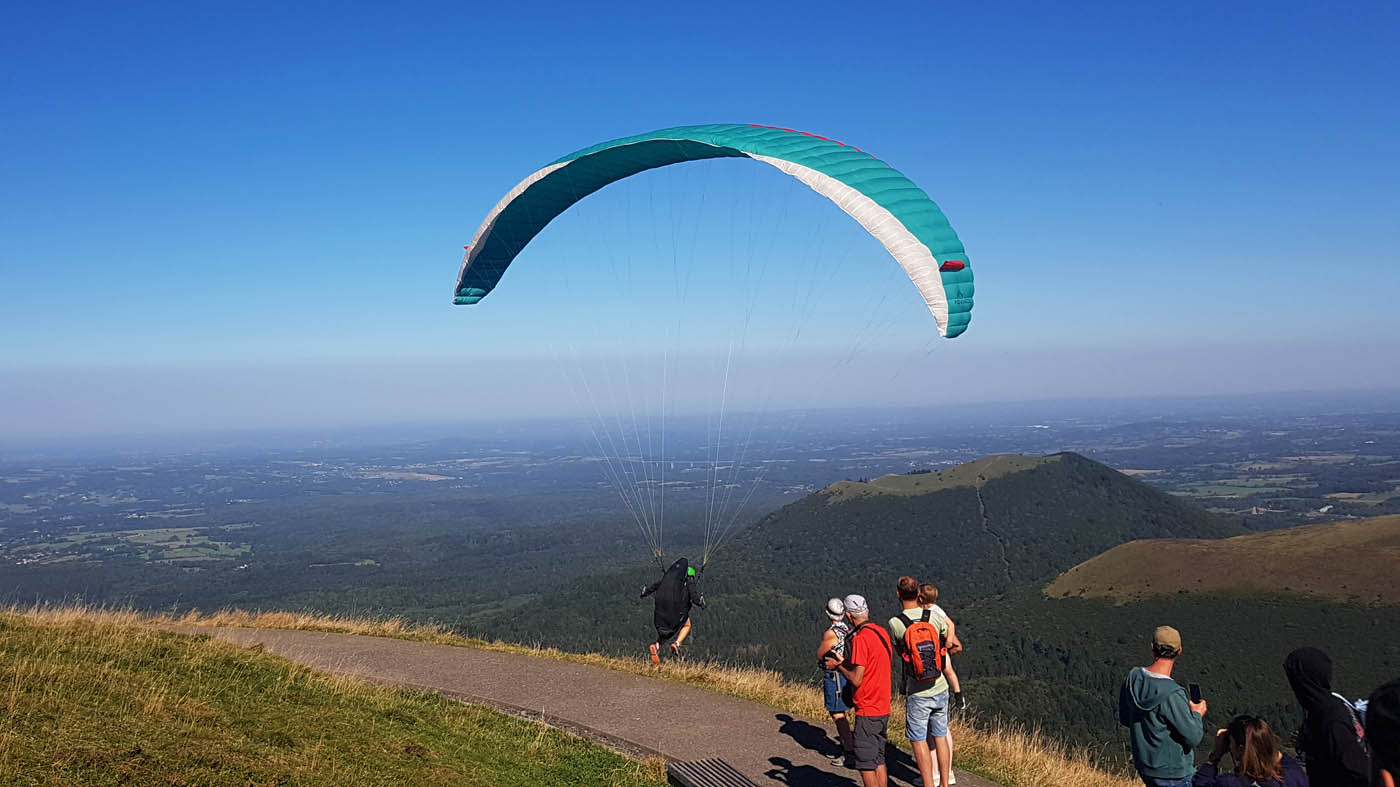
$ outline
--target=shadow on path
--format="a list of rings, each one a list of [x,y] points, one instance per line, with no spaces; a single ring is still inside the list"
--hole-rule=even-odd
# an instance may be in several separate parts
[[[897,747],[892,743],[888,743],[886,747],[886,762],[889,779],[893,782],[897,781],[909,784],[918,784],[920,777],[916,763],[912,755]]]
[[[778,732],[787,736],[803,748],[825,756],[838,755],[842,752],[839,742],[830,736],[826,729],[784,713],[778,713],[774,718],[781,723]],[[848,784],[859,783],[858,775],[847,778],[820,770],[811,766],[796,766],[784,758],[773,757],[768,760],[779,767],[766,773],[770,778],[790,784]],[[890,743],[886,747],[886,767],[891,781],[912,784],[918,783],[919,774],[916,762],[911,754]]]
[[[786,735],[803,748],[827,756],[840,755],[842,751],[839,742],[830,737],[824,728],[793,717],[785,713],[775,714],[775,719],[780,722],[779,733]]]
[[[765,772],[765,777],[782,784],[793,785],[797,787],[847,787],[860,783],[855,779],[828,772],[809,765],[798,765],[783,757],[772,757],[768,759],[775,767]]]

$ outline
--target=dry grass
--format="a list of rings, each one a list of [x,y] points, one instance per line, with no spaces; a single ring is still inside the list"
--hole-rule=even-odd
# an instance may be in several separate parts
[[[665,679],[760,703],[818,723],[829,721],[818,693],[808,686],[791,683],[772,670],[709,662],[669,661],[658,667],[642,660],[476,639],[455,634],[439,624],[414,624],[398,618],[374,619],[301,613],[224,610],[211,613],[191,612],[180,616],[143,614],[130,611],[68,606],[49,606],[10,611],[45,620],[107,620],[124,624],[262,628],[319,631],[406,639],[581,663],[627,673]],[[1007,787],[1133,787],[1141,782],[1094,767],[1086,752],[1073,750],[1039,733],[1004,723],[955,719],[952,724],[957,769],[973,771]],[[903,744],[903,706],[897,697],[891,719],[891,740]]]
[[[1122,603],[1156,595],[1171,595],[1183,590],[1200,593],[1276,594],[1282,592],[1343,602],[1392,605],[1400,603],[1400,587],[1392,581],[1393,567],[1400,562],[1400,516],[1389,516],[1290,528],[1223,539],[1154,539],[1133,541],[1119,545],[1064,572],[1043,590],[1048,597],[1102,598]]]

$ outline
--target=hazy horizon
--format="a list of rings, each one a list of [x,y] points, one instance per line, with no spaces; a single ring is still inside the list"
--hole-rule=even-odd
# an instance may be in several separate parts
[[[856,27],[749,3],[707,7],[718,18],[741,15],[748,25],[695,25],[691,10],[653,5],[621,16],[544,2],[491,8],[239,8],[171,13],[161,7],[16,8],[11,26],[26,33],[0,53],[6,73],[0,202],[0,440],[563,415],[610,407],[691,413],[736,408],[900,407],[1064,398],[1400,388],[1400,224],[1400,151],[1392,144],[1400,103],[1375,100],[1400,82],[1392,32],[1400,29],[1400,6],[1248,8],[1204,3],[1168,11],[1149,6],[870,7]],[[660,168],[609,186],[575,204],[525,248],[491,297],[474,307],[450,306],[461,250],[491,207],[524,176],[573,149],[666,126],[714,122],[777,124],[858,144],[922,186],[954,225],[976,278],[976,304],[967,334],[945,342],[905,274],[859,225],[801,183],[755,161],[713,160]],[[725,50],[763,56],[716,59]]]
[[[402,382],[385,381],[382,367],[334,370],[320,388],[303,390],[304,398],[284,401],[277,417],[265,417],[259,399],[287,378],[244,379],[238,386],[216,376],[190,377],[173,369],[163,371],[176,377],[167,381],[151,370],[110,370],[128,385],[125,389],[106,378],[101,386],[83,387],[93,373],[68,371],[54,378],[43,407],[57,408],[73,416],[60,422],[24,419],[42,409],[30,398],[14,398],[13,378],[0,377],[0,403],[15,402],[16,407],[0,407],[0,460],[6,451],[100,445],[114,449],[148,442],[257,441],[269,435],[284,436],[276,444],[291,445],[332,436],[360,434],[420,434],[424,438],[481,429],[553,428],[583,430],[592,418],[579,404],[555,411],[519,407],[492,412],[454,406],[450,393],[461,380],[445,379],[431,367],[415,366],[433,385],[422,385],[415,393],[423,402],[437,395],[436,407],[376,407],[386,401],[400,401],[393,393]],[[1183,386],[1153,390],[1128,386],[1116,391],[1074,392],[1022,389],[1017,396],[988,397],[952,404],[934,402],[777,401],[760,411],[744,402],[730,402],[730,413],[771,417],[786,413],[918,417],[934,422],[986,421],[991,423],[1087,415],[1132,418],[1228,415],[1255,406],[1291,411],[1306,407],[1400,411],[1400,379],[1386,376],[1372,386],[1254,389],[1242,384],[1231,390],[1200,391]],[[360,381],[375,381],[380,387],[359,400],[341,398],[339,408],[325,405],[337,395],[330,388],[352,375]],[[713,409],[671,410],[669,417],[677,424],[714,415]],[[149,396],[149,386],[170,383],[167,399]],[[235,375],[245,370],[221,369],[223,375]],[[284,371],[306,373],[306,366]],[[28,397],[45,395],[31,388]]]

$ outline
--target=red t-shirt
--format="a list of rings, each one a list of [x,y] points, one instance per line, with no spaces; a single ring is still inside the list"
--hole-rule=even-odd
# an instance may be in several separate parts
[[[875,623],[861,628],[852,641],[851,666],[865,665],[865,669],[861,684],[854,690],[854,700],[857,716],[885,716],[891,713],[891,643],[884,629]]]

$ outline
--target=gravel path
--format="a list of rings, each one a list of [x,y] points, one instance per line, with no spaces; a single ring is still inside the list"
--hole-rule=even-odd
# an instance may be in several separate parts
[[[429,690],[538,719],[588,737],[633,756],[656,755],[673,761],[720,757],[760,785],[785,784],[806,787],[842,787],[859,784],[858,774],[831,762],[822,754],[835,746],[828,727],[793,718],[770,707],[668,681],[538,657],[387,638],[314,632],[232,628],[174,627],[183,633],[206,634],[246,646],[260,645],[270,652],[310,666],[385,684]],[[888,753],[892,785],[918,784],[917,771],[910,755],[891,747]],[[996,787],[986,780],[959,772],[956,783],[961,787]]]

